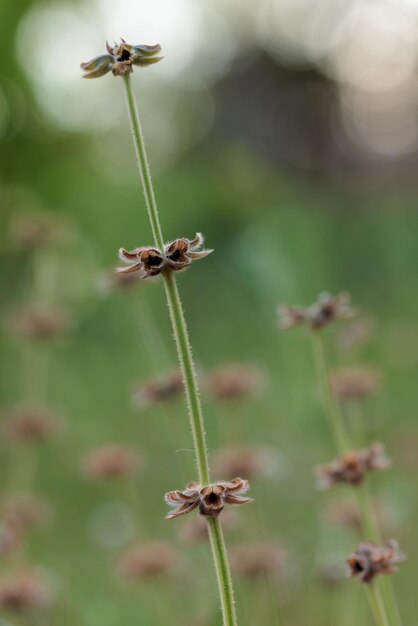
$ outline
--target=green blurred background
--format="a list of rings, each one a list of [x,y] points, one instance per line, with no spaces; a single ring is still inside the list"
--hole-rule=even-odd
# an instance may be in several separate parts
[[[416,65],[418,58],[418,3],[410,1],[316,2],[309,0],[211,1],[190,0],[47,2],[1,0],[0,9],[1,50],[0,95],[1,315],[2,413],[22,402],[47,403],[67,419],[62,437],[40,450],[33,487],[50,501],[55,513],[50,524],[29,539],[26,558],[48,570],[57,594],[53,607],[31,620],[6,612],[0,624],[93,625],[218,624],[216,589],[206,546],[190,546],[178,537],[183,520],[166,523],[163,494],[195,478],[186,411],[183,400],[137,412],[129,395],[136,382],[175,367],[176,361],[163,291],[159,282],[104,295],[100,280],[116,263],[117,250],[152,243],[142,195],[139,188],[120,81],[109,75],[97,81],[80,81],[79,63],[104,52],[105,39],[162,45],[164,61],[145,71],[135,70],[133,82],[142,117],[164,233],[168,240],[202,231],[215,253],[178,277],[197,363],[201,373],[231,362],[255,363],[267,375],[264,392],[229,406],[203,395],[210,450],[245,444],[271,446],[279,460],[274,475],[253,483],[254,505],[237,512],[239,523],[227,533],[228,545],[275,540],[287,550],[286,566],[269,584],[236,579],[240,624],[370,624],[366,602],[357,580],[328,584],[321,573],[324,564],[341,563],[358,542],[357,533],[326,524],[322,510],[336,495],[316,493],[311,467],[334,458],[334,450],[316,391],[310,340],[307,331],[279,332],[276,317],[277,303],[310,304],[322,290],[351,292],[355,305],[374,319],[372,336],[361,347],[342,349],[333,331],[333,365],[372,363],[383,372],[383,389],[365,404],[364,414],[369,435],[385,442],[394,467],[370,482],[390,511],[391,531],[409,557],[394,580],[406,626],[418,625],[416,600],[417,424],[416,413],[418,356],[416,206],[418,151]],[[39,287],[47,301],[62,305],[74,323],[71,333],[51,347],[26,349],[6,325],[12,311],[39,298]],[[145,465],[128,496],[124,486],[88,483],[79,468],[85,451],[112,441],[130,443],[144,456]],[[169,540],[179,553],[173,573],[127,586],[119,580],[115,565],[119,553],[133,541]],[[10,238],[10,224],[16,214],[42,210],[66,223],[66,239],[38,256],[16,248]],[[25,464],[4,437],[1,452],[2,490],[9,490],[10,466]],[[5,576],[11,566],[5,558],[0,566]],[[33,280],[41,265],[41,287]]]

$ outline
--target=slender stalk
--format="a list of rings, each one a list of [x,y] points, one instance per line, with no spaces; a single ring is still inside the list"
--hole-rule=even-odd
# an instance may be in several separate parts
[[[314,354],[316,367],[324,403],[331,426],[333,435],[339,454],[343,454],[352,448],[350,437],[344,421],[342,413],[330,386],[323,335],[322,331],[315,331],[313,334]],[[399,613],[391,582],[379,579],[369,592],[369,598],[375,620],[377,626],[401,626]],[[376,543],[381,543],[381,535],[367,486],[364,482],[354,490],[361,516],[362,529],[367,539]]]
[[[184,381],[190,424],[192,432],[199,480],[202,484],[210,483],[210,476],[203,417],[191,347],[181,301],[174,275],[167,271],[163,276],[166,295],[180,364]],[[164,240],[160,223],[139,117],[129,75],[123,77],[128,111],[135,150],[147,208],[155,243],[158,248],[164,250]],[[217,579],[224,626],[236,626],[237,622],[233,594],[233,588],[229,564],[221,526],[219,519],[207,518],[210,540]]]
[[[367,589],[369,601],[376,625],[377,626],[390,626],[390,625],[382,599],[381,595],[378,590],[373,584],[369,584]]]
[[[312,331],[315,363],[325,407],[337,448],[340,454],[344,454],[350,447],[350,438],[338,405],[332,392],[329,379],[322,331]]]

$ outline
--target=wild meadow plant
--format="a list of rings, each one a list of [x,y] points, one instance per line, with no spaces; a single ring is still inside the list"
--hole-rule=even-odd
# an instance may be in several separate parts
[[[335,297],[327,293],[322,293],[315,304],[307,308],[284,305],[279,306],[280,325],[284,330],[306,324],[311,332],[313,344],[316,370],[324,409],[329,421],[330,428],[339,457],[327,465],[316,468],[319,489],[327,489],[339,483],[349,485],[354,489],[359,511],[361,531],[364,539],[357,548],[347,559],[350,575],[364,583],[368,592],[369,601],[376,626],[401,626],[401,619],[390,579],[383,580],[380,575],[389,575],[397,572],[397,565],[406,558],[399,551],[397,541],[389,540],[382,546],[382,538],[376,514],[366,481],[367,474],[372,471],[385,469],[391,464],[379,442],[360,449],[353,449],[352,434],[348,429],[337,397],[350,397],[363,395],[374,389],[377,383],[375,374],[365,370],[357,370],[339,378],[331,377],[329,369],[324,332],[327,326],[337,320],[351,318],[357,312],[351,307],[349,294],[342,293]],[[360,436],[364,443],[364,428]]]
[[[162,278],[164,286],[183,380],[197,467],[198,480],[187,485],[185,491],[177,490],[166,493],[166,502],[173,507],[173,512],[168,515],[169,519],[186,514],[197,508],[206,519],[217,581],[224,626],[237,626],[237,620],[230,567],[219,516],[226,504],[237,505],[248,503],[250,499],[242,496],[249,488],[248,481],[241,478],[215,483],[211,481],[203,416],[195,367],[182,304],[177,285],[176,272],[187,269],[196,261],[209,255],[213,250],[203,249],[204,240],[200,232],[192,239],[180,238],[166,244],[162,231],[139,117],[130,77],[134,67],[145,67],[160,61],[161,46],[131,45],[122,40],[120,44],[107,45],[107,53],[81,64],[85,78],[97,78],[111,72],[122,80],[138,167],[154,242],[154,246],[141,246],[131,251],[121,248],[119,255],[126,266],[117,270],[121,274],[127,275],[135,273],[144,280],[158,276]]]

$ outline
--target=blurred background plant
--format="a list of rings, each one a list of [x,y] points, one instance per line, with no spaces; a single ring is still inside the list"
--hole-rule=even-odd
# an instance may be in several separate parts
[[[207,592],[209,562],[199,519],[166,524],[162,493],[189,480],[194,468],[192,451],[183,447],[189,436],[175,370],[177,365],[161,290],[114,282],[115,250],[152,242],[145,212],[138,211],[138,188],[122,94],[107,76],[93,84],[80,80],[79,63],[118,38],[162,44],[164,60],[136,81],[165,231],[170,239],[202,230],[215,253],[196,271],[182,275],[182,291],[202,384],[210,450],[222,474],[244,466],[252,476],[254,504],[224,524],[236,569],[240,624],[302,623],[346,625],[369,614],[359,583],[345,580],[344,559],[358,544],[358,519],[345,501],[338,507],[333,496],[317,497],[311,469],[320,459],[334,459],[334,449],[315,391],[313,367],[303,334],[277,333],[276,302],[308,303],[321,291],[350,291],[362,314],[334,329],[332,365],[347,371],[333,382],[354,425],[361,411],[359,437],[382,441],[393,463],[389,472],[371,476],[383,520],[409,557],[394,580],[405,624],[418,624],[415,590],[417,539],[415,529],[418,426],[416,415],[418,357],[416,211],[418,144],[416,69],[418,54],[418,3],[413,0],[353,0],[340,4],[326,0],[195,1],[191,0],[48,2],[2,0],[0,4],[1,57],[0,86],[1,368],[1,551],[0,612],[6,624],[27,624],[26,606],[54,624],[177,623],[217,624],[217,598]],[[86,480],[83,470],[90,451],[116,451],[136,471],[110,480]],[[17,499],[32,527],[23,546],[8,530]],[[23,431],[46,441],[17,442]]]

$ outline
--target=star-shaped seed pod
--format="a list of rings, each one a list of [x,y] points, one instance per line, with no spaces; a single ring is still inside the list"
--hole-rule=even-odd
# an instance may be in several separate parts
[[[239,505],[249,503],[252,499],[238,495],[246,492],[249,488],[249,484],[247,480],[240,478],[236,478],[230,481],[221,482],[204,486],[197,482],[188,484],[185,491],[178,490],[169,492],[165,495],[165,500],[168,505],[176,509],[167,515],[167,519],[171,519],[188,513],[199,507],[200,515],[217,518],[223,509],[225,504]]]
[[[363,542],[358,547],[347,559],[347,563],[350,569],[350,577],[359,578],[362,582],[367,584],[372,582],[376,575],[381,574],[392,574],[398,571],[397,564],[405,560],[406,556],[399,552],[399,547],[397,541],[391,540],[384,546],[380,546],[370,542]]]
[[[164,257],[158,249],[149,247],[140,247],[129,252],[122,247],[119,251],[119,258],[124,262],[130,264],[126,267],[116,269],[117,272],[123,274],[128,274],[134,272],[139,272],[141,278],[147,278],[158,275],[163,269],[165,262]]]
[[[319,295],[318,301],[311,306],[306,308],[286,305],[279,305],[278,312],[280,319],[279,325],[283,329],[289,329],[306,323],[314,330],[320,329],[332,322],[339,319],[347,319],[353,317],[356,312],[351,306],[350,301],[350,296],[347,292],[343,292],[335,296],[325,292]]]
[[[125,274],[133,272],[139,272],[141,278],[147,278],[155,276],[159,274],[164,270],[179,271],[189,267],[193,261],[204,257],[210,254],[214,250],[202,249],[204,239],[201,233],[197,233],[194,239],[190,240],[185,238],[175,240],[165,245],[163,253],[156,248],[148,247],[142,247],[129,251],[123,248],[119,249],[119,256],[122,261],[129,264],[127,267],[117,268],[117,272]]]
[[[193,260],[197,260],[207,256],[214,250],[206,249],[201,249],[204,243],[204,239],[202,233],[196,233],[195,238],[191,240],[185,238],[177,239],[165,246],[165,254],[167,266],[174,271],[178,271],[187,268],[192,264]]]
[[[345,483],[356,486],[363,482],[365,475],[368,471],[385,469],[390,465],[390,461],[386,455],[382,444],[378,443],[374,443],[368,449],[355,450],[347,452],[338,459],[327,465],[321,466],[316,469],[316,474],[319,488],[323,489],[327,489],[338,483]]]
[[[133,72],[133,65],[144,67],[156,63],[164,57],[157,56],[161,49],[160,44],[152,45],[132,45],[121,39],[121,44],[116,43],[112,47],[106,42],[107,54],[98,56],[88,62],[81,63],[80,67],[85,71],[83,78],[98,78],[112,71],[114,76],[124,76]]]

